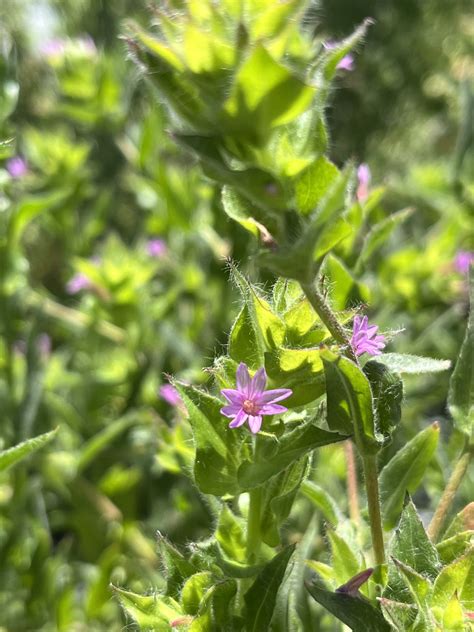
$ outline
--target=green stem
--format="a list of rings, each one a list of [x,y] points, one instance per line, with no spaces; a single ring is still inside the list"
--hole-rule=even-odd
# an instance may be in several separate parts
[[[249,564],[255,564],[258,558],[261,542],[261,530],[260,526],[261,520],[262,496],[262,487],[258,487],[250,491],[250,497],[247,528],[247,559]]]
[[[378,481],[378,476],[376,459],[376,455],[363,455],[363,465],[369,516],[375,562],[378,566],[385,563],[385,552],[381,518]]]
[[[308,300],[318,315],[333,337],[337,342],[345,347],[344,354],[358,365],[358,360],[352,348],[349,337],[345,329],[339,322],[335,314],[323,296],[313,283],[301,283],[302,289]]]
[[[433,541],[437,540],[449,511],[454,500],[457,491],[469,466],[474,450],[467,444],[464,449],[463,452],[454,469],[439,502],[438,506],[428,527],[427,532],[429,536]]]

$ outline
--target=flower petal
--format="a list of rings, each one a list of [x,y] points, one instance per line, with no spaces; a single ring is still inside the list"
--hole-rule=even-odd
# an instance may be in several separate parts
[[[257,371],[252,379],[250,387],[249,394],[250,398],[254,398],[261,395],[265,389],[267,378],[266,372],[264,366]]]
[[[262,419],[261,415],[254,416],[250,415],[248,421],[251,432],[254,434],[258,433],[261,427],[262,423]]]
[[[230,404],[232,405],[225,406],[220,410],[221,414],[225,416],[230,418],[235,416],[240,412],[238,411],[242,410],[241,406],[237,404]]]
[[[273,389],[267,391],[263,393],[255,399],[257,405],[261,406],[279,401],[284,399],[292,395],[293,391],[290,389]]]
[[[231,428],[235,428],[240,426],[244,424],[247,419],[248,415],[242,410],[240,410],[233,420],[229,423],[229,427]]]
[[[251,381],[247,365],[242,361],[237,368],[236,377],[237,388],[244,396],[248,396],[250,387]]]
[[[239,390],[231,389],[222,389],[221,392],[228,401],[232,404],[241,404],[245,401],[245,397]]]
[[[265,415],[270,415],[282,413],[287,411],[288,409],[284,406],[278,404],[270,403],[269,404],[262,406],[260,410],[260,414]]]

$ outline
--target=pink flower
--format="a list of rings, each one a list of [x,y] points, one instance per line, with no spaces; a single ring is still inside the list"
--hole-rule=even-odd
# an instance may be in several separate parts
[[[162,239],[158,238],[154,238],[149,240],[147,244],[147,251],[150,256],[155,258],[159,258],[166,254],[167,250],[166,242]]]
[[[221,409],[221,413],[228,418],[233,418],[229,424],[229,428],[235,428],[244,424],[247,420],[252,433],[258,433],[262,424],[262,416],[283,413],[287,408],[275,403],[292,395],[292,389],[277,389],[265,391],[267,377],[264,367],[260,368],[251,380],[247,365],[242,362],[238,367],[236,375],[237,389],[224,389],[220,391],[230,403]]]
[[[70,294],[75,294],[83,290],[83,289],[87,289],[91,287],[91,282],[89,278],[85,274],[81,273],[77,273],[69,280],[66,286],[66,291]]]
[[[347,54],[339,61],[336,67],[338,69],[349,71],[352,71],[354,68],[354,58],[352,54]],[[331,50],[335,49],[338,45],[338,43],[332,40],[327,40],[329,41],[323,42],[323,48],[327,50]]]
[[[354,318],[353,329],[353,334],[351,340],[351,344],[354,351],[357,356],[367,353],[374,356],[381,355],[381,351],[385,346],[385,337],[382,335],[377,335],[378,327],[377,325],[373,325],[369,326],[367,316],[357,316]]]
[[[461,274],[468,275],[471,264],[474,263],[474,252],[461,250],[457,252],[454,262],[455,269]]]
[[[165,400],[169,405],[174,406],[179,406],[183,405],[182,400],[176,388],[169,384],[163,384],[159,390],[159,394],[163,400]]]
[[[21,178],[26,174],[28,169],[26,161],[18,156],[16,156],[11,158],[7,161],[6,166],[8,172],[12,178]]]
[[[364,163],[358,167],[357,174],[358,179],[357,198],[361,203],[366,200],[368,196],[369,192],[369,188],[371,180],[371,174],[369,166]]]

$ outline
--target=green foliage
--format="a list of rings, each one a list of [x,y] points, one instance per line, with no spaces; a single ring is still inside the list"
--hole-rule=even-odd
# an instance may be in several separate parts
[[[52,431],[25,441],[11,448],[0,452],[0,471],[6,470],[26,458],[32,453],[39,449],[51,441],[56,434],[58,429]]]

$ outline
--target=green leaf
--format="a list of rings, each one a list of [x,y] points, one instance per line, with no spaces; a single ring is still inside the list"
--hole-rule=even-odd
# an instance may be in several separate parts
[[[470,437],[474,426],[474,274],[471,268],[470,281],[470,313],[465,336],[455,368],[451,378],[448,399],[448,406],[456,427],[462,432]]]
[[[308,214],[315,210],[319,203],[326,194],[335,181],[339,174],[337,167],[325,157],[319,157],[298,176],[295,183],[296,200],[298,211],[304,215]]]
[[[467,530],[474,530],[474,501],[465,506],[456,516],[455,516],[444,534],[443,538],[450,538],[458,533],[463,532]]]
[[[406,632],[413,629],[411,627],[415,620],[417,615],[417,608],[413,605],[399,602],[384,598],[380,598],[379,601],[383,613],[385,618],[393,627],[398,632]]]
[[[258,350],[258,338],[250,316],[247,304],[244,304],[233,325],[229,337],[229,355],[237,363],[244,362],[252,369],[257,370],[261,365],[261,359]]]
[[[467,551],[474,541],[474,530],[469,530],[458,533],[450,538],[446,538],[436,544],[436,547],[440,558],[443,564],[448,564],[450,563],[462,555]]]
[[[336,502],[327,491],[312,481],[308,480],[303,482],[301,489],[302,493],[322,512],[326,520],[334,527],[342,520],[342,514]]]
[[[261,238],[263,242],[271,240],[271,233],[277,234],[279,229],[278,224],[274,215],[262,209],[257,205],[253,204],[230,186],[224,186],[222,190],[222,201],[224,210],[229,217],[240,224],[244,228],[255,236]]]
[[[179,618],[183,613],[179,604],[171,598],[158,595],[140,595],[122,589],[112,585],[111,588],[115,594],[125,612],[144,630],[152,630],[155,632],[171,632],[170,621]]]
[[[163,573],[167,581],[166,595],[178,598],[183,584],[186,580],[198,571],[197,567],[186,559],[182,553],[175,548],[159,531],[157,537],[158,551],[161,562],[163,565]]]
[[[214,584],[213,573],[206,571],[204,572],[197,573],[189,578],[184,585],[181,592],[181,598],[180,602],[185,613],[192,615],[196,615],[200,612],[202,603],[207,592]]]
[[[397,452],[393,458],[385,465],[379,476],[381,501],[384,527],[389,530],[394,527],[402,510],[406,492],[413,493],[421,483],[424,473],[436,450],[439,438],[439,424],[436,422],[419,433]]]
[[[412,501],[408,500],[404,508],[394,536],[390,546],[390,554],[395,557],[404,564],[408,565],[418,572],[429,578],[434,579],[437,575],[441,566],[438,554],[436,548],[426,533],[420,518]]]
[[[328,284],[331,304],[335,310],[339,311],[343,310],[352,305],[363,302],[368,303],[370,299],[370,292],[367,286],[357,282],[350,271],[346,267],[341,260],[330,253],[325,259],[323,271],[324,275],[328,277]]]
[[[446,607],[455,593],[461,594],[474,562],[474,547],[472,547],[464,555],[442,569],[440,573],[437,577],[434,583],[432,599],[432,605],[442,609]]]
[[[404,374],[416,374],[438,372],[450,369],[450,360],[440,360],[406,354],[388,353],[377,356],[377,361],[386,365],[389,369],[395,373]]]
[[[237,582],[232,579],[227,579],[216,584],[215,585],[212,592],[212,621],[216,630],[220,629],[232,632],[233,628],[229,626],[232,611],[231,604],[237,592]]]
[[[368,26],[372,24],[373,21],[368,17],[354,32],[353,34],[339,43],[338,46],[327,51],[323,59],[322,70],[324,77],[328,82],[333,79],[337,71],[337,67],[340,61],[365,37]]]
[[[233,495],[240,491],[237,481],[237,470],[240,463],[239,456],[239,434],[229,429],[227,421],[220,413],[223,403],[210,395],[189,385],[177,383],[175,385],[179,392],[188,411],[196,448],[196,455],[194,467],[194,474],[197,485],[201,492],[218,496]]]
[[[49,432],[27,440],[6,450],[0,452],[0,472],[5,470],[24,459],[32,453],[41,448],[52,440],[58,431],[58,427],[54,430]]]
[[[424,624],[431,626],[434,624],[433,618],[429,606],[432,593],[432,586],[429,580],[409,566],[392,557],[392,563],[389,572],[390,573],[392,567],[394,567],[405,585],[409,590],[411,597],[418,607],[418,614],[417,618]],[[427,629],[434,629],[432,626]]]
[[[294,544],[285,548],[279,553],[263,568],[250,588],[244,595],[244,599],[246,607],[246,632],[265,632],[270,629],[270,624],[277,599],[277,594],[285,575],[288,564],[293,554],[296,545]]]
[[[313,598],[320,604],[346,625],[354,632],[390,632],[390,626],[383,617],[380,611],[373,606],[370,602],[365,599],[338,592],[331,592],[322,588],[315,583],[311,584],[307,582],[306,587]]]
[[[289,123],[309,107],[313,99],[315,88],[308,86],[290,72],[286,67],[275,61],[261,44],[257,44],[238,71],[228,99],[224,106],[225,110],[229,116],[230,130],[235,134],[245,134],[250,141],[257,144],[267,136],[270,128]]]
[[[241,562],[245,562],[246,558],[246,539],[242,521],[237,518],[228,507],[224,504],[220,513],[215,537],[220,546],[227,557],[235,561]]]
[[[365,363],[363,370],[369,380],[375,404],[376,424],[378,431],[382,433],[384,437],[389,438],[401,419],[403,395],[403,383],[398,375],[389,370],[387,366],[374,360]]]
[[[361,563],[343,536],[332,530],[328,530],[327,533],[331,548],[331,565],[334,570],[336,580],[339,584],[343,584],[356,575],[362,568]]]
[[[346,437],[319,428],[311,423],[307,423],[284,435],[276,441],[269,439],[262,446],[259,460],[255,462],[244,461],[238,471],[238,478],[241,488],[245,490],[259,486],[311,451],[319,447],[344,440]]]
[[[379,444],[375,435],[373,404],[369,381],[360,368],[349,359],[335,354],[328,350],[322,350],[321,354],[324,364],[326,379],[327,401],[327,419],[328,427],[332,430],[336,430],[345,434],[354,434],[359,450],[366,454],[373,454],[379,450]]]

